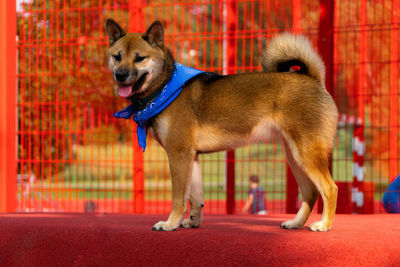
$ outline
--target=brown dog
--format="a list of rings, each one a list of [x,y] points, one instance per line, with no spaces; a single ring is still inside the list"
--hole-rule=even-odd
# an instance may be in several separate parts
[[[325,72],[323,62],[304,37],[284,34],[273,39],[263,53],[262,62],[264,72],[223,76],[201,74],[190,80],[177,98],[162,112],[147,122],[146,126],[154,137],[166,151],[168,156],[172,181],[173,207],[167,221],[160,221],[154,225],[153,230],[175,231],[180,225],[186,228],[199,226],[202,218],[203,196],[203,187],[198,158],[199,154],[231,149],[267,139],[272,134],[279,134],[282,138],[288,161],[294,173],[302,194],[302,205],[295,218],[281,224],[282,228],[302,228],[307,220],[320,192],[324,203],[322,220],[311,224],[308,228],[314,231],[326,231],[330,229],[336,209],[337,187],[330,176],[328,158],[332,150],[338,114],[334,101],[325,88],[324,83]],[[174,58],[164,43],[164,31],[160,21],[155,21],[144,34],[126,34],[114,20],[108,18],[106,26],[110,44],[107,55],[110,68],[119,87],[119,95],[136,104],[138,100],[148,100],[169,81],[174,70]],[[190,217],[182,221],[183,216],[187,209],[187,199],[190,203]],[[299,70],[291,71],[292,66],[300,66]]]

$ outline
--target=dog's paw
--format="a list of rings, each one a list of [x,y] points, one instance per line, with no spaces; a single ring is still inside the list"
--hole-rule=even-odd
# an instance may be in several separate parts
[[[177,230],[177,227],[175,226],[170,225],[168,222],[169,221],[161,221],[157,223],[153,226],[152,230],[155,231],[173,231]]]
[[[186,228],[198,228],[200,225],[200,220],[193,220],[189,218],[185,219],[184,219],[181,224],[181,227]]]
[[[279,226],[283,229],[298,229],[303,227],[303,225],[299,224],[294,220],[289,220],[284,222]]]
[[[327,226],[327,225],[322,222],[324,221],[319,221],[312,223],[309,227],[308,226],[309,230],[314,231],[329,231],[330,229],[331,228]]]

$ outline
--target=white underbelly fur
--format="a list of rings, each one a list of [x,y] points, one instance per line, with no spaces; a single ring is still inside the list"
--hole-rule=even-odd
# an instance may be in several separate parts
[[[279,127],[272,120],[265,120],[255,126],[249,135],[241,135],[226,133],[219,128],[214,126],[207,125],[196,128],[194,135],[195,143],[194,145],[196,150],[202,152],[211,152],[231,149],[267,140],[280,134]],[[150,130],[151,135],[164,147],[166,142],[170,125],[168,118],[164,118],[159,120],[156,127],[151,127]]]
[[[241,135],[230,134],[222,131],[219,128],[210,126],[204,126],[197,130],[195,134],[195,146],[198,151],[209,152],[218,151],[237,148],[238,147],[255,143],[266,140],[275,136],[279,133],[278,128],[274,123],[270,121],[264,121],[254,127],[250,134],[245,136]]]

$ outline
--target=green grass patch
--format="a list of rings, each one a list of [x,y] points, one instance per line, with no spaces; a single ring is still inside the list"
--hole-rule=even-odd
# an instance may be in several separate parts
[[[61,172],[54,175],[50,179],[35,183],[35,189],[51,192],[51,196],[56,199],[68,198],[103,199],[119,198],[126,199],[132,199],[134,169],[133,146],[131,142],[119,143],[94,144],[74,147],[73,162],[67,165]],[[248,178],[252,173],[260,176],[260,184],[264,189],[269,199],[284,199],[286,195],[286,164],[282,147],[279,140],[256,144],[236,149],[235,154],[236,199],[247,199]],[[161,199],[170,199],[171,195],[170,175],[167,157],[164,151],[154,140],[150,138],[144,157],[145,187],[145,198],[150,200]],[[200,155],[201,167],[204,185],[205,199],[226,199],[225,172],[226,165],[224,152]],[[339,129],[337,134],[336,143],[332,156],[333,160],[332,169],[335,181],[352,181],[352,131],[347,129]],[[374,182],[376,186],[375,190],[377,194],[387,186],[386,180],[378,173],[374,173],[371,166],[366,161],[366,170],[369,175],[368,180]],[[380,192],[375,198],[381,198]]]

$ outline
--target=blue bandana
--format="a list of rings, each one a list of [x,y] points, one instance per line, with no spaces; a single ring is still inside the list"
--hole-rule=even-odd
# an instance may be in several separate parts
[[[153,100],[142,110],[135,110],[132,104],[121,111],[116,112],[112,115],[117,118],[123,118],[128,119],[132,117],[137,124],[137,133],[138,141],[139,145],[143,148],[143,152],[145,151],[146,145],[147,130],[145,126],[146,121],[162,112],[181,92],[185,83],[192,78],[203,72],[180,64],[179,63],[175,63],[174,71],[171,79],[164,87],[159,95]]]

